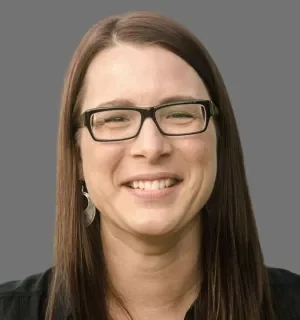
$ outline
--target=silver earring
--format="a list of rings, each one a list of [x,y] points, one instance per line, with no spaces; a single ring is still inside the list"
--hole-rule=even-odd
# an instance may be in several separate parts
[[[85,197],[87,204],[86,208],[83,211],[84,219],[84,223],[85,227],[88,227],[93,221],[95,217],[96,213],[96,208],[94,204],[92,202],[88,193],[84,191],[84,187],[82,184],[82,193],[83,197]]]

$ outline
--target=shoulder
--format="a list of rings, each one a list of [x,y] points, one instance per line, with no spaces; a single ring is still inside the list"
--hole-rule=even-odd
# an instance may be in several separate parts
[[[52,267],[40,273],[30,275],[23,279],[5,282],[0,284],[0,319],[14,320],[26,318],[34,320],[35,319],[39,319],[42,311],[42,307],[48,290],[49,278],[52,271]]]
[[[300,319],[300,275],[286,269],[273,267],[267,267],[270,285],[271,292],[275,309],[280,320],[282,318],[287,319]]]

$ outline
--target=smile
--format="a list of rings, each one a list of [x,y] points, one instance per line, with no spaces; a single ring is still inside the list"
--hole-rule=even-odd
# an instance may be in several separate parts
[[[144,181],[138,180],[132,181],[128,183],[128,186],[134,189],[151,190],[156,190],[168,188],[173,186],[180,181],[174,178],[168,178],[166,179],[156,180],[152,181],[148,181],[142,180]]]

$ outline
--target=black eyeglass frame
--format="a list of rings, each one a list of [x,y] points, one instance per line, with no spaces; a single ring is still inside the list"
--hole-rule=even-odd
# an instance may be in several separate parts
[[[79,117],[79,123],[81,123],[80,127],[87,127],[88,130],[93,140],[100,142],[107,142],[122,141],[132,139],[138,136],[140,132],[144,122],[146,118],[151,118],[154,122],[159,130],[163,135],[170,136],[181,136],[198,134],[203,132],[207,129],[210,118],[219,114],[219,111],[216,105],[210,100],[192,100],[190,101],[179,101],[166,103],[156,106],[148,108],[128,107],[122,107],[118,108],[116,107],[107,107],[95,108],[84,111]],[[172,134],[164,132],[160,127],[155,117],[155,113],[162,108],[177,105],[181,105],[183,104],[202,104],[206,111],[206,122],[204,127],[202,130],[194,132],[181,134]],[[131,110],[139,112],[141,116],[140,126],[135,135],[126,138],[116,139],[100,139],[96,138],[93,132],[90,119],[93,114],[103,111],[108,111],[111,110]]]

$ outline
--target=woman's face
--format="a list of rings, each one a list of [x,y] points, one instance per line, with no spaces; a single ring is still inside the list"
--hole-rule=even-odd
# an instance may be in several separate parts
[[[206,131],[195,135],[176,137],[165,136],[160,133],[152,120],[147,117],[138,136],[131,140],[115,142],[95,142],[86,128],[81,129],[79,140],[81,155],[80,167],[91,199],[100,212],[103,226],[118,229],[138,236],[165,235],[182,230],[194,219],[209,198],[215,181],[217,160],[216,149],[216,131],[212,118]],[[126,45],[118,45],[98,54],[89,66],[86,77],[86,90],[81,112],[115,100],[129,100],[132,106],[146,108],[157,105],[161,102],[176,97],[193,97],[197,99],[210,99],[203,82],[193,68],[178,56],[159,47],[137,47]],[[160,185],[163,189],[151,191],[147,190],[155,179],[154,186]],[[174,177],[180,178],[180,182],[171,187],[166,187],[167,183],[172,183]],[[127,184],[134,181],[135,186],[147,189],[133,189]]]

